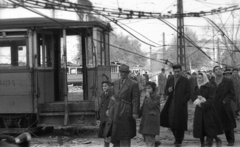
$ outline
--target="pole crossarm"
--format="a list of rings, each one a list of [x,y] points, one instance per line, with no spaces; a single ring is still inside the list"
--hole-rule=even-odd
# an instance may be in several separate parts
[[[38,7],[44,9],[54,9],[66,11],[76,11],[74,10],[78,9],[81,11],[90,11],[87,13],[92,13],[94,16],[94,11],[97,11],[104,15],[118,18],[127,19],[141,19],[139,18],[146,19],[151,19],[155,18],[160,19],[170,19],[182,17],[202,17],[212,15],[239,10],[240,8],[238,5],[235,5],[227,7],[222,7],[208,11],[192,12],[185,13],[179,14],[177,13],[173,14],[169,13],[167,14],[163,14],[159,12],[149,12],[143,11],[129,10],[120,8],[116,9],[110,8],[98,7],[90,5],[84,4],[79,4],[70,2],[66,2],[62,0],[54,0],[54,4],[52,1],[48,0],[14,0],[14,1],[25,5],[31,7]],[[4,4],[4,7],[8,6],[14,8],[18,6],[14,5],[8,5]]]

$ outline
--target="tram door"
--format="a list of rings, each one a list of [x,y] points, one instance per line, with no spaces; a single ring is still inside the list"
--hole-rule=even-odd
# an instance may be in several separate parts
[[[43,103],[54,102],[55,100],[55,86],[54,81],[55,83],[54,72],[54,52],[53,35],[52,33],[48,33],[44,32],[45,33],[37,33],[36,40],[37,40],[36,44],[36,48],[37,56],[34,58],[38,58],[34,61],[38,62],[34,65],[38,66],[36,68],[37,71],[36,72],[37,80],[36,78],[37,86],[37,94],[39,99],[39,103]]]

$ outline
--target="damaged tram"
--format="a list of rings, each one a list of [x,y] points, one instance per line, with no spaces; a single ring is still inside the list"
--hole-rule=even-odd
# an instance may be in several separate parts
[[[1,19],[0,24],[0,133],[19,133],[28,130],[34,132],[39,127],[48,126],[84,125],[96,123],[96,116],[98,113],[99,95],[102,89],[101,82],[107,79],[111,79],[109,44],[109,34],[111,30],[111,25],[100,22],[83,22],[59,19],[37,18],[20,18],[16,19]],[[77,45],[79,64],[82,68],[82,89],[76,100],[69,100],[69,88],[67,80],[67,54],[73,51],[68,50],[73,46],[67,46],[73,35],[78,41]]]

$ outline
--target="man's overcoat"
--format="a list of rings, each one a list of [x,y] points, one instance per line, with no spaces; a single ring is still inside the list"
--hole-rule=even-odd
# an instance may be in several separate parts
[[[190,83],[188,79],[182,76],[180,76],[175,85],[175,78],[172,78],[168,79],[165,90],[165,92],[168,96],[168,98],[162,111],[161,110],[160,119],[160,124],[161,126],[170,128],[174,130],[187,130],[188,110],[188,105],[187,105],[190,98]],[[168,91],[169,86],[173,88],[173,91],[171,92]]]
[[[214,106],[215,94],[215,90],[214,86],[209,83],[206,83],[206,84],[200,87],[200,90],[198,86],[195,86],[194,91],[192,98],[193,103],[199,96],[200,96],[204,97],[206,100],[205,102],[201,103],[201,107],[197,106],[196,106],[194,115],[193,132],[193,136],[196,138],[200,138],[204,136],[212,137],[216,137],[215,136],[223,133],[223,130],[216,110]]]
[[[116,100],[111,100],[109,104],[109,120],[108,120],[105,132],[106,137],[107,136],[111,136],[111,140],[113,141],[118,140],[127,140],[131,139],[136,136],[136,122],[132,115],[134,114],[138,114],[139,112],[140,99],[138,83],[129,78],[127,78],[121,87],[121,80],[117,80],[114,84],[113,92],[115,99]]]
[[[240,77],[238,76],[232,76],[232,78],[231,78],[233,82],[235,90],[235,96],[236,102],[231,102],[234,104],[233,108],[234,106],[234,111],[239,111],[240,109]]]
[[[231,100],[235,101],[235,93],[234,86],[232,80],[227,78],[223,77],[222,81],[217,87],[215,80],[211,80],[211,84],[216,88],[216,92],[214,105],[216,109],[221,122],[224,130],[230,130],[234,128],[236,128],[236,123],[233,110],[232,111],[231,104]]]

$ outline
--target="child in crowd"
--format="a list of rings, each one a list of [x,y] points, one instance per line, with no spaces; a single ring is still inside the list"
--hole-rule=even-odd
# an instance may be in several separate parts
[[[110,97],[112,96],[111,83],[112,82],[107,81],[103,81],[102,84],[103,92],[100,97],[101,100],[100,105],[100,120],[99,131],[99,135],[97,135],[101,138],[104,138],[104,147],[109,147],[110,143],[110,137],[105,137],[104,133],[105,127],[107,120],[108,116],[107,118],[106,112],[108,108],[109,100],[110,102]]]
[[[157,92],[156,87],[156,83],[150,81],[146,83],[146,95],[142,106],[141,109],[140,117],[142,117],[140,125],[139,133],[143,135],[147,147],[155,147],[155,136],[158,135],[159,135],[160,129],[160,95],[156,94]]]

